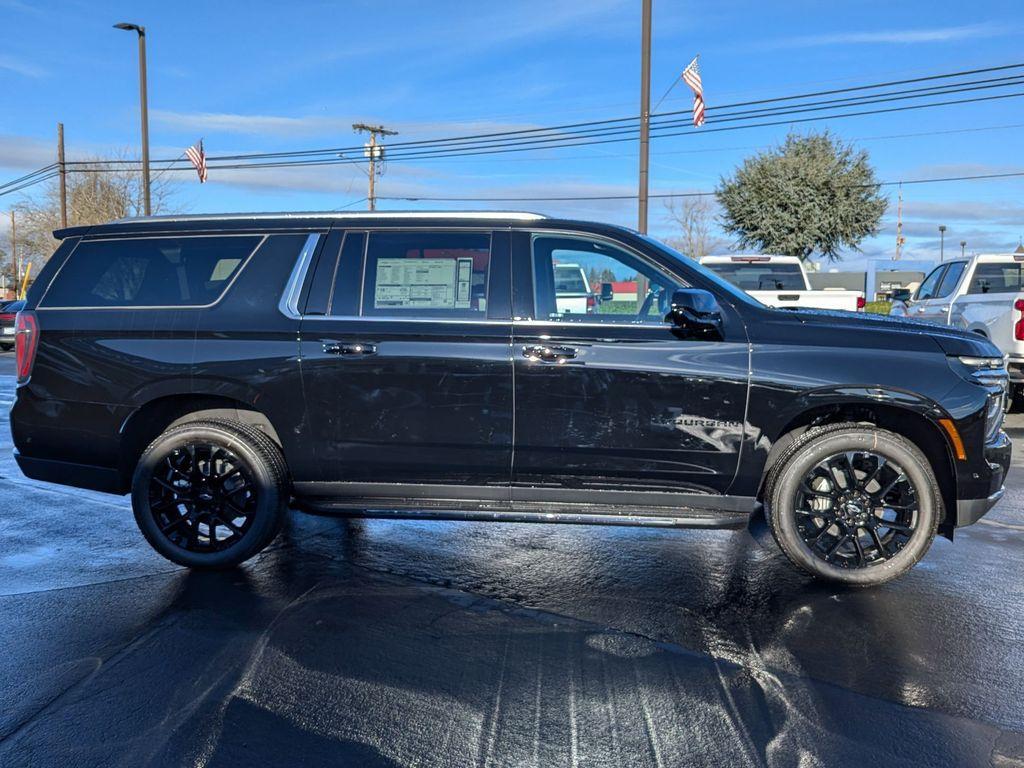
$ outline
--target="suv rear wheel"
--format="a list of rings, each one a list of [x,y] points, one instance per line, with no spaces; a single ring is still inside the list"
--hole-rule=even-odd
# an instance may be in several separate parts
[[[936,532],[941,506],[937,480],[927,459],[915,445],[896,434],[870,425],[842,424],[813,428],[797,438],[775,466],[766,488],[767,518],[774,537],[784,553],[794,564],[813,575],[857,586],[873,586],[904,575],[928,550]]]
[[[210,420],[185,423],[165,431],[144,451],[136,467],[132,487],[132,503],[137,524],[151,545],[167,559],[190,568],[228,568],[239,564],[266,548],[280,530],[289,497],[286,465],[278,447],[259,430],[236,422]]]

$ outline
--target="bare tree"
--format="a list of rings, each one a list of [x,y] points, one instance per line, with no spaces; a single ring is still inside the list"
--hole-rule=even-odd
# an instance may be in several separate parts
[[[728,243],[714,235],[714,208],[706,197],[685,197],[683,198],[669,198],[665,204],[670,219],[679,229],[680,234],[669,239],[670,244],[684,254],[696,260],[728,247]]]
[[[73,165],[67,176],[67,202],[69,226],[98,224],[125,217],[141,215],[143,208],[143,190],[139,173],[119,163],[96,159],[85,165]],[[31,262],[36,275],[57,246],[51,233],[61,227],[59,183],[56,179],[49,182],[40,192],[24,199],[15,206],[17,219],[18,253],[22,263]],[[174,182],[158,175],[151,184],[152,212],[157,213],[171,211]]]

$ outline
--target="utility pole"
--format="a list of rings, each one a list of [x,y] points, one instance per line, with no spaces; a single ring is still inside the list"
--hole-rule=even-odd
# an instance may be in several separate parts
[[[147,70],[146,61],[146,32],[145,27],[130,23],[118,23],[113,27],[124,30],[136,32],[138,37],[140,92],[141,129],[142,151],[142,170],[144,214],[148,216],[151,212],[150,176],[148,122]]]
[[[903,236],[902,211],[902,184],[899,185],[898,200],[897,223],[896,246],[896,251],[893,260],[898,262],[902,255],[902,250],[905,243],[905,237]]]
[[[649,153],[650,96],[651,25],[652,21],[652,0],[642,0],[642,31],[640,115],[638,213],[638,231],[643,234],[647,233],[648,213]]]
[[[389,130],[381,126],[373,126],[361,123],[357,123],[352,126],[354,131],[362,133],[369,133],[370,139],[364,147],[364,154],[369,160],[369,181],[367,199],[368,203],[368,210],[374,211],[376,206],[375,179],[378,173],[376,162],[384,160],[384,146],[377,143],[377,136],[390,136],[397,135],[397,131]]]
[[[68,227],[67,210],[66,169],[65,158],[64,127],[62,122],[58,122],[57,127],[58,145],[57,150],[59,170],[60,210],[61,208],[61,224],[62,228]]]
[[[16,254],[16,230],[15,213],[12,208],[10,211],[10,229],[11,251],[11,257],[12,269],[14,277],[14,284],[15,292],[17,292],[20,281],[20,272],[19,265]]]

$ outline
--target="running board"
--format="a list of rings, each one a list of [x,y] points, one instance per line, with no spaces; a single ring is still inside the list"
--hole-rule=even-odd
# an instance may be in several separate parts
[[[346,499],[340,500],[312,499],[307,497],[296,500],[296,508],[316,514],[363,518],[540,523],[719,529],[738,529],[746,527],[750,518],[749,513],[721,512],[693,509],[679,509],[638,512],[635,508],[592,505],[555,504],[536,502],[478,502],[470,508],[458,509],[458,501],[417,499],[415,508],[402,506],[402,500],[394,499],[395,507],[387,506],[387,499]]]

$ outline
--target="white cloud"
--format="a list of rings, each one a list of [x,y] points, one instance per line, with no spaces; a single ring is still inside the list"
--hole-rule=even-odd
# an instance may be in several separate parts
[[[40,78],[46,76],[46,71],[39,67],[33,64],[9,55],[0,55],[0,70],[6,70],[22,76],[34,78]]]
[[[929,43],[944,43],[965,40],[988,38],[1017,34],[1019,29],[1013,25],[989,23],[948,27],[907,29],[889,29],[877,31],[854,31],[795,37],[766,42],[763,47],[772,48],[792,48],[834,45],[880,44],[903,45]]]
[[[363,120],[350,117],[258,115],[227,113],[183,112],[164,110],[152,110],[149,115],[155,124],[169,129],[192,132],[204,136],[219,133],[278,136],[345,136],[344,143],[358,145],[362,140],[358,138],[347,138],[353,133],[352,124]],[[487,121],[400,122],[388,121],[386,126],[399,132],[398,142],[408,138],[422,139],[444,136],[473,135],[538,127],[534,124]]]

